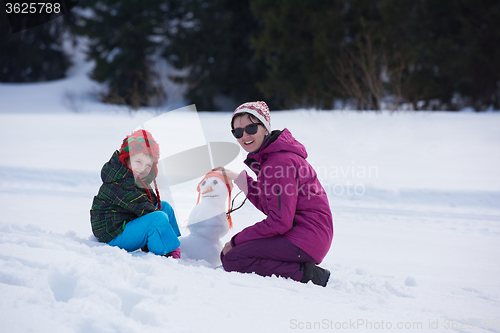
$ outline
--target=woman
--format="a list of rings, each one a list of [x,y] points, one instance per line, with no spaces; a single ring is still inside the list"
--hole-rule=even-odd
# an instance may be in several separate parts
[[[304,146],[297,141],[287,129],[271,131],[270,114],[265,102],[249,102],[238,107],[233,114],[231,122],[232,132],[240,145],[248,154],[245,163],[257,176],[256,182],[244,171],[239,173],[220,167],[214,169],[234,180],[253,205],[264,213],[267,217],[233,236],[230,242],[226,243],[221,254],[221,260],[225,270],[246,273],[254,272],[262,276],[277,275],[305,283],[311,281],[316,285],[326,286],[331,272],[316,265],[320,263],[329,250],[333,237],[333,221],[326,193],[321,185],[313,168],[306,160],[307,154]]]

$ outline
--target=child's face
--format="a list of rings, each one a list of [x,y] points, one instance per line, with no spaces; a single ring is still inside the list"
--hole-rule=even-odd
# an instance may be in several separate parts
[[[139,153],[131,156],[127,161],[127,167],[132,170],[133,173],[136,178],[139,177],[143,179],[148,176],[152,168],[154,162],[153,157],[147,154],[143,153]]]

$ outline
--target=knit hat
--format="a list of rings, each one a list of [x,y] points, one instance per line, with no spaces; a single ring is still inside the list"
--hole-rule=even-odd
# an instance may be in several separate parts
[[[124,139],[121,147],[119,151],[119,158],[122,163],[126,166],[125,159],[138,153],[144,153],[149,155],[153,157],[154,161],[151,171],[156,175],[158,174],[158,170],[157,166],[160,154],[159,146],[153,137],[151,133],[145,130],[138,130],[133,132]]]
[[[229,194],[228,197],[228,211],[227,216],[228,220],[229,228],[232,229],[232,221],[231,217],[229,213],[231,204],[231,191],[233,187],[232,181],[226,176],[219,173],[220,172],[214,171],[210,171],[212,172],[207,173],[202,180],[198,183],[197,187],[198,195],[197,204],[198,204],[200,200],[201,192],[200,186],[206,178],[207,179],[213,177],[217,177],[223,181],[226,185],[228,189]]]
[[[160,153],[159,146],[155,139],[153,138],[151,133],[145,130],[138,130],[133,132],[124,139],[121,147],[118,153],[119,155],[119,160],[128,168],[125,160],[129,157],[139,153],[143,153],[152,156],[154,161],[151,170],[150,174],[153,173],[153,180],[158,201],[158,207],[161,211],[161,201],[157,184],[155,179],[158,173],[158,164]],[[153,203],[152,197],[146,184],[140,177],[137,177],[146,190],[149,198]]]
[[[248,102],[241,105],[235,110],[232,116],[231,122],[235,115],[239,113],[248,113],[253,115],[260,120],[260,121],[265,127],[269,133],[271,132],[270,113],[269,109],[266,103],[262,101],[257,101],[255,102]]]

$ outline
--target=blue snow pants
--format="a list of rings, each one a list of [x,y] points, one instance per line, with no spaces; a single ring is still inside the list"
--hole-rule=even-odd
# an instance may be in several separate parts
[[[180,242],[178,238],[181,234],[174,214],[173,208],[165,201],[161,201],[161,211],[152,212],[142,216],[127,223],[122,233],[107,244],[112,246],[116,246],[130,252],[140,249],[147,244],[149,251],[157,255],[163,255],[172,252],[180,246]]]

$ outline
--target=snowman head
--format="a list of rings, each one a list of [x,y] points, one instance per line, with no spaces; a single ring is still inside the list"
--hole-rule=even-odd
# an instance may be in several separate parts
[[[228,198],[228,208],[230,208],[231,192],[233,185],[231,180],[227,176],[221,175],[219,172],[213,171],[206,174],[205,176],[200,182],[197,187],[198,195],[198,204],[200,200],[200,196],[203,201],[209,201],[214,203],[223,202],[227,196]],[[232,227],[232,223],[231,218],[232,217],[228,216],[228,222],[231,229]]]
[[[199,185],[199,189],[201,200],[207,199],[216,200],[222,199],[225,200],[229,192],[229,191],[226,185],[220,178],[216,177],[210,177],[203,180]]]
[[[200,196],[204,198],[216,198],[221,196],[225,198],[231,191],[233,187],[232,181],[226,176],[222,175],[216,171],[211,172],[207,173],[197,186],[197,190]]]

